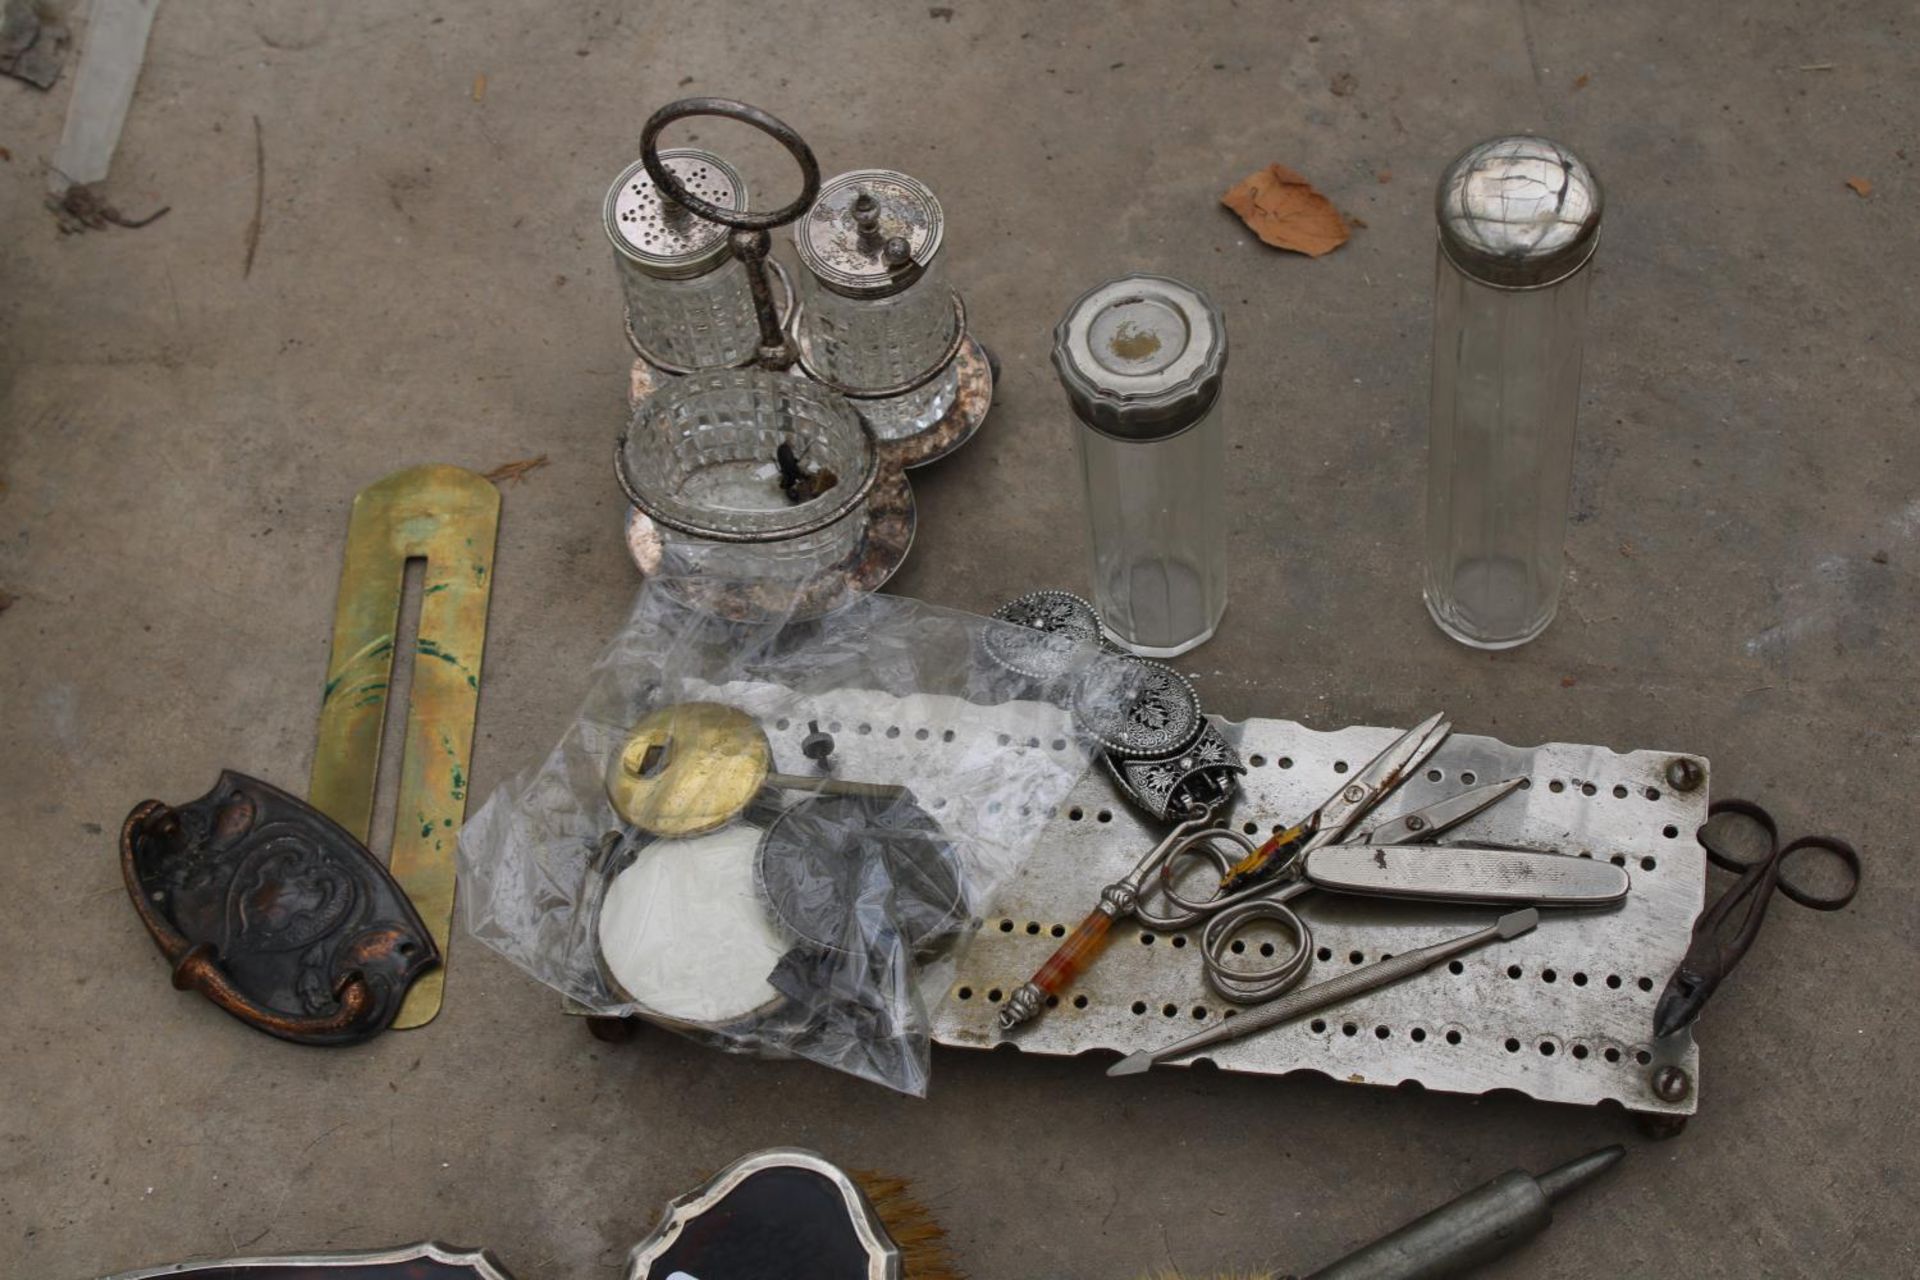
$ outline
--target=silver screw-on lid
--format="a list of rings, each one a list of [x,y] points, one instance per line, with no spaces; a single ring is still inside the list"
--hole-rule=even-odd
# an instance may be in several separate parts
[[[670,200],[664,200],[645,170],[643,161],[635,160],[608,190],[603,209],[606,231],[617,253],[650,275],[665,278],[686,278],[703,274],[730,253],[729,227],[699,217]],[[714,155],[698,149],[685,148],[661,151],[661,160],[695,195],[729,211],[746,208],[746,187],[736,170]]]
[[[846,172],[827,181],[805,216],[794,226],[793,237],[801,262],[827,288],[850,297],[884,297],[903,290],[921,275],[940,249],[944,227],[944,211],[930,189],[912,177],[892,170],[871,169]]]
[[[1476,280],[1501,287],[1528,288],[1552,284],[1584,266],[1598,242],[1604,197],[1598,179],[1571,151],[1544,137],[1520,135],[1489,139],[1467,149],[1449,165],[1438,184],[1436,209],[1442,248],[1456,267]]]
[[[1220,391],[1228,350],[1225,322],[1218,308],[1198,289],[1165,277],[1144,274],[1123,277],[1090,289],[1071,306],[1054,331],[1053,362],[1075,412],[1089,424],[1121,439],[1152,440],[1176,434],[1203,417]]]

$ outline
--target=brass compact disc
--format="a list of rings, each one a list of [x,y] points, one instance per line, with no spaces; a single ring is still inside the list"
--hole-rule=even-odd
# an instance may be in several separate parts
[[[715,830],[742,812],[766,782],[771,764],[771,748],[757,720],[736,708],[710,701],[664,706],[640,720],[608,768],[607,791],[612,806],[622,819],[643,831],[663,837],[692,836]]]

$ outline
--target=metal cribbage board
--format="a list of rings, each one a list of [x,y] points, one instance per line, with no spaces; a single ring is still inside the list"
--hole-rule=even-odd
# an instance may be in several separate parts
[[[1535,932],[1475,952],[1346,1005],[1154,1068],[1159,1073],[1205,1060],[1231,1071],[1270,1075],[1313,1070],[1337,1080],[1475,1094],[1510,1089],[1539,1100],[1589,1105],[1612,1101],[1633,1112],[1682,1120],[1697,1110],[1698,1054],[1690,1028],[1654,1044],[1651,1020],[1660,989],[1685,951],[1704,898],[1705,854],[1692,836],[1708,815],[1707,761],[1694,791],[1676,794],[1664,776],[1676,753],[1554,743],[1528,749],[1455,732],[1423,767],[1360,825],[1369,826],[1476,784],[1524,775],[1531,784],[1443,836],[1443,842],[1520,845],[1624,861],[1633,882],[1624,905],[1595,913],[1546,909]],[[1100,888],[1126,872],[1165,832],[1122,799],[1103,767],[1088,769],[1048,819],[1020,870],[998,891],[968,941],[923,968],[921,986],[937,1044],[985,1050],[1010,1042],[1026,1052],[1068,1056],[1099,1050],[1123,1054],[1164,1045],[1220,1018],[1231,1005],[1206,985],[1197,953],[1198,930],[1161,936],[1129,919],[1116,924],[1105,952],[1043,1016],[1007,1034],[995,1022],[1001,1001],[1033,973],[1098,901]],[[950,766],[1030,722],[951,697],[898,698],[868,691],[844,690],[811,698],[766,726],[777,769],[802,772],[810,765],[799,748],[811,716],[839,735],[834,759],[840,776],[879,779],[900,775],[903,759],[928,758],[910,772]],[[1332,793],[1344,772],[1361,767],[1402,732],[1373,726],[1320,732],[1290,721],[1255,718],[1240,725],[1213,718],[1249,767],[1228,823],[1252,835],[1301,818]],[[1317,955],[1300,985],[1492,923],[1499,908],[1405,902],[1315,891],[1293,902],[1313,932]],[[1694,1082],[1683,1100],[1669,1103],[1652,1093],[1651,1075],[1671,1063]],[[1057,758],[1070,751],[1066,713],[1057,710],[1059,732],[1025,745]],[[689,691],[765,711],[743,685]],[[1290,942],[1274,925],[1254,925],[1241,935],[1251,945]],[[1108,1063],[1086,1064],[1090,1079]]]
[[[1687,946],[1704,894],[1705,856],[1692,835],[1707,817],[1707,785],[1675,794],[1664,777],[1673,754],[1555,743],[1527,749],[1457,732],[1368,821],[1394,816],[1478,783],[1525,775],[1531,784],[1443,837],[1444,842],[1521,845],[1620,861],[1633,883],[1623,906],[1594,913],[1544,909],[1539,929],[1313,1016],[1155,1068],[1156,1072],[1207,1060],[1226,1070],[1271,1075],[1307,1070],[1352,1083],[1402,1084],[1470,1095],[1509,1089],[1543,1101],[1593,1105],[1613,1100],[1633,1112],[1685,1118],[1698,1106],[1698,1052],[1689,1029],[1656,1044],[1650,1033],[1657,995]],[[1197,954],[1198,930],[1161,936],[1128,919],[1116,926],[1105,952],[1042,1017],[1007,1034],[995,1022],[1000,1001],[1035,971],[1096,902],[1100,887],[1122,875],[1163,834],[1121,799],[1104,770],[1092,770],[1074,788],[960,954],[934,1018],[934,1039],[949,1046],[989,1049],[1010,1041],[1026,1052],[1060,1055],[1155,1048],[1218,1020],[1231,1005],[1205,984]],[[1397,729],[1361,727],[1321,733],[1289,721],[1254,719],[1239,725],[1215,720],[1249,766],[1228,824],[1262,834],[1305,814],[1400,734]],[[1393,901],[1316,891],[1294,903],[1314,934],[1315,958],[1301,986],[1492,923],[1498,908]],[[1664,1102],[1651,1090],[1652,1073],[1669,1063],[1683,1068],[1694,1085],[1679,1102]],[[1255,951],[1263,938],[1284,947],[1291,941],[1277,927],[1256,925],[1241,935]]]

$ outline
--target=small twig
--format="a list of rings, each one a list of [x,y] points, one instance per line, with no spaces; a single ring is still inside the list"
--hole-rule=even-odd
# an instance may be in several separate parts
[[[170,211],[170,206],[164,206],[143,219],[128,219],[115,207],[105,201],[96,185],[72,184],[59,197],[49,194],[44,199],[44,204],[57,218],[61,232],[67,234],[103,229],[110,224],[131,230],[149,225]]]
[[[320,1134],[302,1148],[303,1153],[311,1149],[325,1139],[345,1128],[349,1122],[343,1121]]]
[[[483,474],[482,478],[498,486],[510,480],[517,484],[522,482],[529,473],[548,465],[548,455],[542,454],[535,457],[516,460],[502,464]]]
[[[102,210],[102,215],[107,221],[126,229],[139,229],[152,223],[169,212],[171,206],[164,206],[142,219],[128,220],[111,207]]]
[[[243,270],[243,278],[250,276],[261,236],[264,207],[264,168],[265,160],[263,131],[260,119],[257,114],[252,117],[256,142],[256,177],[253,215],[246,231],[245,242],[246,249]]]

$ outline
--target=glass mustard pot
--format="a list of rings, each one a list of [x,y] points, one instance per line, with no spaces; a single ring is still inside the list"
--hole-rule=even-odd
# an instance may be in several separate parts
[[[883,444],[912,440],[936,429],[953,410],[961,390],[960,356],[967,339],[965,305],[947,283],[940,253],[946,220],[938,199],[923,183],[897,171],[867,168],[830,178],[792,234],[801,264],[802,303],[794,327],[800,362],[807,374],[847,396]]]

